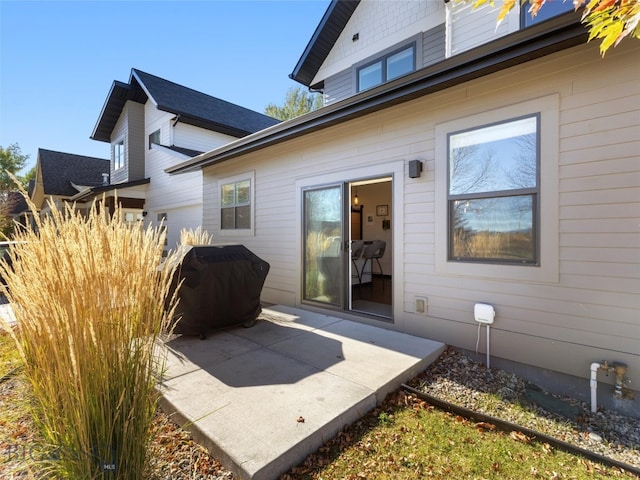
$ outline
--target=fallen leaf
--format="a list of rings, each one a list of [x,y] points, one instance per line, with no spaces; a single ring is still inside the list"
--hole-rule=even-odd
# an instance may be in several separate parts
[[[298,423],[303,423],[305,422],[305,418],[301,416],[299,416],[297,420]]]
[[[487,422],[477,422],[475,426],[479,429],[484,430],[488,430],[492,431],[496,429],[495,425],[492,424]]]
[[[521,432],[517,431],[511,431],[510,436],[513,440],[518,441],[523,443],[527,443],[527,444],[531,442],[531,439]]]

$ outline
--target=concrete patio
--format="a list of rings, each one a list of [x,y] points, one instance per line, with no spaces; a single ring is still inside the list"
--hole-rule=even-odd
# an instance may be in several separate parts
[[[195,337],[179,337],[166,344],[166,372],[160,387],[163,408],[193,433],[196,440],[211,451],[214,456],[242,479],[273,479],[298,463],[349,424],[370,410],[388,394],[436,360],[446,346],[442,343],[342,319],[284,306],[274,306],[264,310],[255,327],[229,329],[210,335],[205,341]]]

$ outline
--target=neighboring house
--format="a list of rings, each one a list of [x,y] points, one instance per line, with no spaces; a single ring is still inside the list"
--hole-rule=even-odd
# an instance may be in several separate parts
[[[32,213],[30,210],[26,199],[22,192],[18,191],[8,192],[7,201],[8,210],[7,213],[11,220],[16,224],[25,226],[31,222]],[[26,190],[27,195],[31,198],[31,195],[35,187],[35,180],[29,180]]]
[[[176,247],[181,228],[195,228],[202,223],[202,175],[198,171],[179,177],[172,177],[165,173],[165,169],[203,152],[279,123],[278,120],[132,68],[129,83],[114,81],[90,138],[111,144],[110,185],[89,190],[73,198],[78,201],[86,201],[105,194],[110,200],[116,197],[125,207],[125,213],[148,222],[165,221],[168,248]]]
[[[49,203],[53,202],[57,207],[64,209],[63,203],[73,200],[78,194],[91,188],[109,184],[109,178],[110,160],[49,150],[39,148],[36,163],[36,171],[33,188],[29,191],[30,197],[35,206],[41,214],[45,214],[50,210]],[[90,205],[85,203],[78,203],[78,209],[86,209]]]
[[[472,12],[469,5],[426,0],[387,2],[332,1],[290,77],[325,94],[326,107],[203,154],[168,169],[173,174],[202,170],[204,185],[204,227],[219,240],[242,243],[272,265],[262,294],[265,301],[303,307],[434,339],[463,349],[486,351],[485,334],[473,317],[476,303],[490,304],[496,310],[489,343],[493,364],[525,372],[556,391],[578,388],[570,393],[588,399],[590,367],[593,362],[625,362],[625,388],[640,386],[640,71],[640,44],[633,39],[609,50],[604,60],[573,11],[530,25],[518,4],[496,31],[496,10],[484,8]],[[359,239],[387,241],[381,264],[389,300],[367,299],[347,247]],[[639,402],[610,396],[616,375],[599,372],[598,379],[608,386],[599,390],[598,401],[640,415]],[[230,221],[240,215],[245,220],[239,225]]]

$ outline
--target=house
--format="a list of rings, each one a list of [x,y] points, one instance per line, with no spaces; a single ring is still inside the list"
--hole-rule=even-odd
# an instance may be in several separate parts
[[[263,292],[263,300],[332,314],[442,341],[457,348],[491,354],[492,364],[523,373],[551,390],[589,399],[592,362],[620,362],[627,366],[622,378],[596,370],[599,402],[640,416],[640,402],[630,399],[640,382],[640,97],[640,45],[634,40],[620,44],[603,59],[574,12],[549,12],[548,19],[531,20],[518,4],[496,30],[497,11],[487,7],[472,12],[470,6],[455,2],[425,0],[400,2],[332,1],[290,77],[324,95],[325,107],[199,155],[166,170],[177,177],[201,170],[204,187],[203,225],[219,240],[242,243],[272,265]],[[380,265],[349,248],[362,240],[386,242]],[[611,395],[616,381],[624,396]]]
[[[199,227],[202,217],[202,175],[198,171],[179,177],[169,177],[165,169],[203,152],[279,123],[276,119],[132,68],[128,83],[114,81],[91,136],[92,139],[110,144],[111,150],[109,185],[99,186],[79,193],[71,199],[78,202],[85,202],[104,195],[112,204],[116,196],[126,214],[148,223],[163,221],[167,229],[167,243],[170,249],[177,244],[181,229]]]
[[[50,210],[49,202],[53,203],[60,208],[64,208],[63,203],[73,200],[79,193],[92,188],[109,184],[109,177],[110,161],[105,159],[49,150],[40,148],[37,155],[35,179],[29,193],[30,198],[40,213],[44,214]],[[87,209],[90,205],[85,203],[78,203],[78,209]]]

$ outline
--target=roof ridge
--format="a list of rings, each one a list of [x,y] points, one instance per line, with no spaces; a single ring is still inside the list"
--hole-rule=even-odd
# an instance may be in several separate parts
[[[69,156],[79,157],[87,159],[92,159],[105,161],[110,162],[110,159],[103,158],[80,154],[65,152],[57,150],[52,150],[38,147],[38,153],[43,152],[58,154]]]
[[[260,112],[229,101],[223,99],[215,96],[178,83],[138,69],[132,67],[132,72],[139,74],[145,75],[180,88],[197,94],[206,96],[219,102],[249,111],[258,114],[268,117],[269,116]]]

